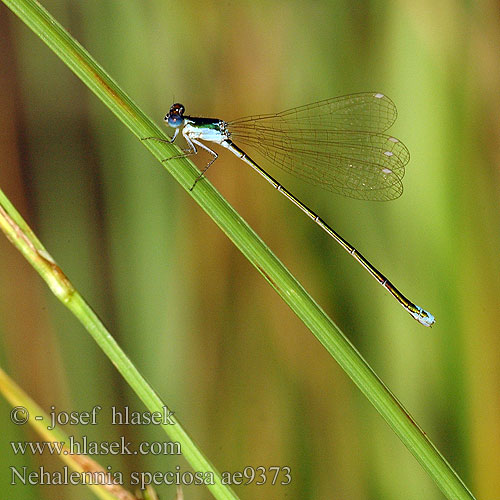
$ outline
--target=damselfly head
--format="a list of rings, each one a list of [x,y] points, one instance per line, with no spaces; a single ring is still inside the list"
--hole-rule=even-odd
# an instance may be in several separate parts
[[[184,121],[183,112],[184,114],[185,109],[182,104],[177,103],[173,104],[164,119],[170,127],[177,128],[183,125]]]

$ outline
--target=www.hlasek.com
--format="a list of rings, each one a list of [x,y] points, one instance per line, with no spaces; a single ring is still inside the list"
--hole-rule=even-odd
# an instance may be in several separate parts
[[[38,455],[42,455],[44,452],[53,455],[182,455],[180,443],[171,441],[159,442],[141,442],[135,449],[130,441],[126,441],[124,435],[115,441],[93,441],[84,436],[79,440],[70,435],[67,443],[63,441],[33,441],[29,442],[25,441],[11,442],[11,447],[14,455],[23,455],[27,454]]]
[[[112,471],[111,465],[99,471],[83,472],[72,471],[65,465],[61,470],[49,471],[42,466],[35,470],[29,471],[27,467],[16,468],[11,466],[11,485],[112,485],[127,486],[123,473],[119,471]],[[138,486],[143,490],[149,485],[159,486],[164,485],[179,485],[183,486],[196,485],[215,485],[217,481],[213,472],[191,471],[181,471],[180,466],[176,466],[175,470],[169,471],[141,472],[132,471],[127,482],[131,486]],[[226,471],[222,472],[220,482],[224,485],[236,486],[253,484],[258,486],[266,484],[286,486],[291,483],[292,477],[290,468],[286,466],[255,467],[247,466],[241,471],[232,472]]]

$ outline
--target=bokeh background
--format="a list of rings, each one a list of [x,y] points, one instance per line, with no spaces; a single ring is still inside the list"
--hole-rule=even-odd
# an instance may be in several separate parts
[[[389,203],[374,203],[345,199],[303,184],[270,166],[270,171],[304,200],[387,275],[406,295],[436,315],[437,323],[430,331],[414,321],[352,259],[288,202],[229,154],[223,154],[207,175],[348,336],[480,499],[496,499],[500,493],[500,210],[500,20],[497,2],[374,1],[246,2],[42,0],[44,4],[152,118],[160,122],[173,100],[185,103],[188,114],[232,119],[249,114],[272,112],[338,95],[363,91],[382,91],[397,103],[400,118],[390,132],[404,141],[412,153],[402,198]],[[32,32],[2,4],[0,8],[0,185],[78,289],[219,470],[237,471],[249,466],[289,465],[294,478],[290,486],[243,486],[235,488],[241,499],[440,499],[442,494],[337,364],[223,234],[140,143]],[[123,406],[140,411],[145,409],[75,318],[51,294],[42,281],[4,237],[0,238],[0,319],[2,367],[46,410],[86,411],[97,404]],[[9,405],[1,399],[2,489],[11,498],[94,498],[85,487],[10,486],[9,465],[58,469],[64,465],[55,459],[14,456],[7,441],[36,438],[8,422]],[[131,441],[166,440],[162,431],[151,426],[116,428],[103,421],[96,427],[65,429],[67,433],[102,441],[124,436]],[[104,457],[99,462],[124,472],[165,470],[188,466],[181,457]],[[183,490],[188,500],[211,498],[207,489],[192,486]],[[176,489],[164,486],[157,489],[163,499],[173,498]]]

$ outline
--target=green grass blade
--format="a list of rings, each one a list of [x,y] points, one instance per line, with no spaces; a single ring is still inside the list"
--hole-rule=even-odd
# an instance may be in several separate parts
[[[9,239],[44,279],[54,294],[80,321],[91,335],[95,341],[112,362],[127,382],[151,412],[161,412],[166,405],[144,378],[128,357],[119,346],[92,309],[78,292],[1,190],[0,191],[0,228]],[[175,416],[170,419],[174,422],[160,425],[171,440],[180,444],[183,455],[195,471],[208,472],[212,474],[215,484],[206,485],[217,499],[232,500],[237,500],[237,495],[227,486],[222,484],[220,474],[194,443]]]
[[[205,178],[189,194],[211,217],[266,279],[295,313],[300,318],[360,389],[437,484],[449,499],[472,499],[472,495],[458,476],[396,399],[378,378],[354,347],[269,249],[220,195]],[[132,101],[78,43],[37,3],[31,0],[3,0],[82,80],[138,138],[153,136],[160,137],[165,136],[158,128]],[[197,171],[191,162],[183,159],[163,163],[165,167],[187,191],[193,184]],[[160,161],[179,151],[172,146],[145,140],[144,144]]]

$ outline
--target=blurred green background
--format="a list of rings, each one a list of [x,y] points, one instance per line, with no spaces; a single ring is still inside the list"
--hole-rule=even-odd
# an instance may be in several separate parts
[[[402,198],[389,203],[374,203],[343,199],[297,181],[272,167],[268,169],[382,270],[407,296],[436,315],[436,324],[430,331],[417,323],[326,235],[240,161],[224,153],[207,176],[334,319],[479,498],[492,500],[500,495],[500,211],[500,21],[497,2],[324,1],[248,2],[85,1],[43,0],[43,4],[76,37],[146,112],[160,122],[173,101],[185,103],[188,114],[232,119],[249,114],[269,113],[337,95],[376,90],[393,98],[400,115],[390,133],[404,141],[411,153]],[[219,470],[238,471],[247,466],[290,466],[293,477],[291,485],[235,487],[241,499],[440,499],[443,495],[335,362],[226,237],[130,133],[31,31],[2,4],[0,8],[0,185],[78,289]],[[2,366],[46,410],[90,410],[95,404],[145,409],[73,316],[62,307],[23,258],[2,236],[0,240],[0,321]],[[9,465],[60,469],[63,463],[49,457],[14,457],[7,441],[37,438],[8,421],[9,406],[2,398],[2,489],[11,498],[95,498],[85,487],[10,486]],[[151,426],[116,428],[104,416],[99,426],[64,430],[96,440],[165,441],[165,434]],[[119,471],[164,470],[187,465],[181,457],[104,457],[98,462]],[[193,486],[183,490],[188,500],[211,498],[207,489]],[[175,487],[158,487],[163,499],[174,498]],[[201,168],[207,161],[203,156],[194,159]]]

